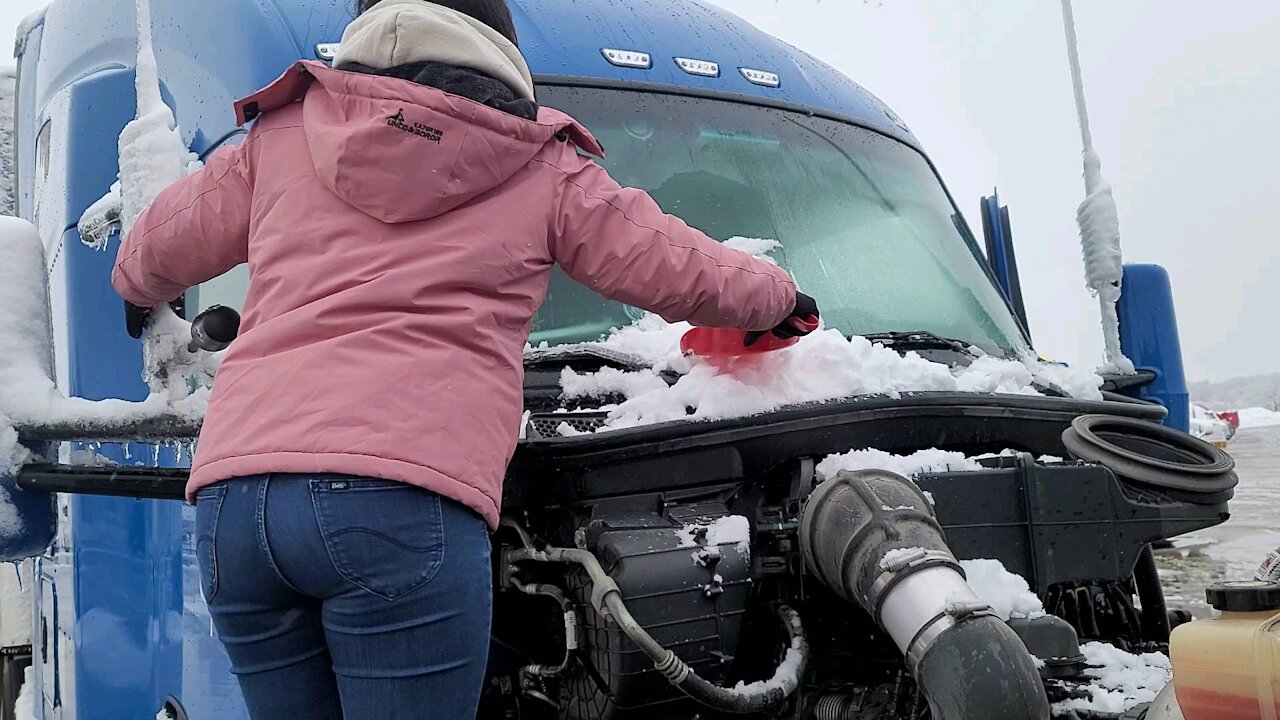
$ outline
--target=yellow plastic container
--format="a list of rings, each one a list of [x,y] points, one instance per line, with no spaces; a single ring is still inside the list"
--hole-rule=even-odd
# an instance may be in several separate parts
[[[1219,617],[1191,622],[1174,629],[1170,644],[1174,689],[1185,720],[1280,720],[1280,584],[1250,581],[1214,584],[1207,593],[1211,605],[1223,612]]]

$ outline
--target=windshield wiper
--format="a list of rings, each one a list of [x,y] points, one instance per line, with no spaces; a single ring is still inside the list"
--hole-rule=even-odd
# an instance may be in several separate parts
[[[990,354],[987,350],[971,343],[951,338],[947,338],[928,331],[904,331],[869,334],[863,336],[872,342],[897,351],[926,350],[941,350],[955,352],[974,359]],[[1057,385],[1042,378],[1036,378],[1031,382],[1031,387],[1044,395],[1054,397],[1071,397],[1068,393]],[[1008,359],[1009,354],[1001,351],[997,356]]]
[[[545,349],[531,349],[524,352],[524,367],[529,368],[544,367],[550,365],[564,365],[576,361],[595,361],[629,370],[638,370],[647,369],[652,366],[639,357],[600,346],[585,344],[559,346]]]
[[[920,330],[900,331],[867,334],[863,336],[870,341],[895,350],[948,350],[974,357],[980,356],[984,351],[975,350],[974,344],[951,338],[947,338],[928,331]]]

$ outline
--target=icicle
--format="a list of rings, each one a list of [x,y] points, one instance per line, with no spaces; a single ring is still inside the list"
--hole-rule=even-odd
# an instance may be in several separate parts
[[[1099,298],[1105,349],[1105,364],[1101,370],[1106,373],[1133,374],[1134,365],[1123,353],[1120,346],[1119,326],[1116,304],[1120,296],[1123,269],[1118,214],[1111,186],[1105,182],[1101,172],[1101,161],[1094,147],[1088,117],[1071,0],[1062,0],[1062,9],[1077,112],[1082,139],[1084,176],[1086,197],[1077,210],[1087,285],[1091,292]]]
[[[159,466],[160,458],[160,446],[158,443],[153,445],[153,453],[152,462],[153,466]]]

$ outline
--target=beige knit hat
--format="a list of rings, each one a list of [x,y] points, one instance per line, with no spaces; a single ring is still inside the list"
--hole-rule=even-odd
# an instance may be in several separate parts
[[[383,0],[358,17],[346,28],[334,64],[338,67],[352,62],[376,69],[386,69],[416,62],[439,62],[480,71],[504,83],[521,98],[534,100],[533,81],[526,62],[516,45],[499,32],[469,15],[423,0]]]

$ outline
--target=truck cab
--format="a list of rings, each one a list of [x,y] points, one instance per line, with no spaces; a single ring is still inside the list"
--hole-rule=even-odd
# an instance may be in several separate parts
[[[607,151],[600,161],[621,184],[646,189],[665,210],[721,241],[745,238],[775,241],[770,255],[821,301],[824,322],[848,336],[867,336],[944,363],[972,363],[971,347],[996,357],[1023,358],[1034,353],[1017,286],[1007,211],[988,201],[981,205],[984,247],[907,124],[872,94],[824,63],[706,2],[674,0],[634,3],[510,0],[540,103],[568,112],[590,129]],[[643,527],[678,527],[692,512],[749,517],[756,564],[739,568],[742,589],[706,612],[723,624],[688,660],[714,676],[732,676],[737,617],[750,603],[748,587],[797,588],[803,562],[793,541],[803,497],[792,491],[813,480],[813,459],[859,447],[904,452],[938,446],[973,454],[1006,449],[1067,456],[1060,436],[1078,417],[1102,413],[1155,424],[1187,415],[1170,362],[1167,325],[1138,319],[1150,305],[1143,278],[1168,295],[1160,273],[1137,270],[1126,301],[1133,306],[1127,332],[1145,374],[1136,380],[1109,378],[1098,398],[1080,399],[1052,387],[1039,396],[949,393],[859,398],[710,423],[672,423],[572,438],[556,434],[560,372],[621,362],[601,354],[536,355],[539,347],[579,346],[642,319],[639,310],[602,298],[557,271],[533,328],[525,388],[530,424],[509,472],[504,514],[583,527],[583,543],[607,543],[618,511]],[[154,717],[239,719],[247,717],[199,591],[192,508],[179,502],[175,483],[194,451],[190,427],[100,438],[18,428],[70,466],[76,448],[120,465],[168,469],[147,486],[122,484],[121,474],[25,473],[17,481],[27,491],[58,490],[49,546],[35,562],[32,602],[37,718],[57,720]],[[117,239],[103,251],[83,242],[76,222],[117,180],[117,137],[135,113],[136,34],[134,0],[55,0],[18,38],[16,214],[34,224],[44,249],[57,386],[70,397],[144,400],[141,345],[127,336],[110,278]],[[998,557],[1043,596],[1063,598],[1098,583],[1124,596],[1146,542],[1223,520],[1227,496],[1187,494],[1140,502],[1115,473],[1048,469],[1021,457],[994,461],[976,486],[933,481],[940,519],[958,556]],[[151,1],[161,90],[192,153],[202,157],[242,137],[231,104],[270,82],[299,59],[329,62],[351,13],[350,3],[298,0]],[[654,691],[628,705],[637,688],[604,666],[618,654],[598,639],[548,715],[545,708],[526,717],[689,717],[692,707],[676,692]],[[543,689],[525,688],[507,653],[496,651],[485,717],[504,717]],[[189,291],[178,309],[189,318],[214,305],[241,306],[249,274],[243,267]],[[832,661],[795,717],[815,717],[822,699],[863,674]],[[981,488],[1007,493],[1007,503],[976,530],[962,519]],[[1051,496],[1088,518],[1073,533],[1047,537],[1035,524],[1052,521]],[[1113,553],[1073,566],[1061,557],[1101,526]],[[1060,483],[1071,476],[1110,501],[1086,508]],[[589,406],[572,413],[580,430],[597,428],[603,414]],[[497,612],[519,616],[525,607],[509,593],[499,598]],[[1118,625],[1104,632],[1159,643],[1140,628]],[[550,506],[565,514],[554,522],[539,514]],[[607,631],[587,622],[583,636]],[[583,590],[578,578],[564,592]]]

